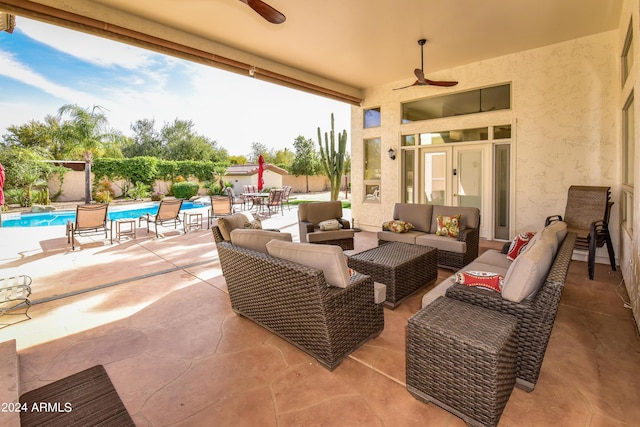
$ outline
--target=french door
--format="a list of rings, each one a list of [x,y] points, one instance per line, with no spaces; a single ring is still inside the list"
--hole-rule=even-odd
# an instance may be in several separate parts
[[[438,146],[422,147],[412,150],[406,150],[403,154],[404,171],[403,186],[404,201],[416,203],[470,207],[477,207],[480,211],[481,218],[480,237],[490,239],[509,239],[509,193],[508,189],[509,177],[508,167],[509,161],[509,152],[504,150],[510,145],[500,145],[502,151],[495,150],[492,143],[457,146]],[[413,172],[415,168],[419,171],[415,180]]]

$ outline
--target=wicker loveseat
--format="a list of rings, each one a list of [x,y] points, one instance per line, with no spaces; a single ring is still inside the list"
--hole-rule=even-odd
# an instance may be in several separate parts
[[[259,324],[315,358],[325,368],[332,370],[352,352],[370,339],[380,334],[384,327],[383,304],[374,302],[374,282],[370,277],[357,273],[348,278],[348,285],[344,288],[328,286],[324,271],[233,244],[234,234],[231,242],[222,241],[218,228],[214,226],[213,230],[223,274],[225,278],[233,310]],[[320,251],[322,245],[291,243],[289,244],[312,246]],[[237,230],[233,233],[250,233],[254,230]]]
[[[532,391],[536,385],[559,305],[561,294],[569,267],[576,239],[576,233],[566,231],[566,224],[556,224],[537,232],[537,242],[528,243],[531,247],[518,256],[514,261],[510,261],[505,257],[510,244],[506,244],[502,251],[488,250],[460,272],[482,271],[500,274],[505,278],[502,293],[455,283],[455,275],[446,279],[423,296],[422,307],[426,307],[440,296],[444,296],[489,309],[512,315],[517,318],[517,386],[527,391]],[[539,287],[530,292],[531,287],[520,291],[512,288],[507,292],[508,282],[518,285],[529,281],[528,275],[541,275]],[[543,246],[534,246],[553,235],[557,236],[556,244],[551,244],[551,253]]]
[[[377,236],[379,244],[393,241],[434,247],[438,249],[438,265],[447,268],[458,269],[468,264],[478,256],[479,246],[479,236],[480,216],[478,208],[468,207],[456,207],[422,204],[396,203],[394,207],[393,220],[406,222],[411,224],[414,229],[404,232],[397,232],[386,230],[379,231]],[[460,229],[456,237],[442,236],[436,235],[438,216],[453,216],[460,215]]]

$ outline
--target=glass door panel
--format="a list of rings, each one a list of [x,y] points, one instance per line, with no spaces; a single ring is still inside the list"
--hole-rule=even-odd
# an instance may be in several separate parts
[[[510,144],[495,145],[494,162],[494,204],[494,238],[498,239],[509,240],[510,236]]]
[[[414,198],[417,193],[415,187],[415,150],[402,150],[402,159],[403,181],[403,202],[408,203],[417,203]]]
[[[483,185],[483,150],[479,148],[477,149],[458,149],[456,158],[457,162],[454,166],[453,174],[456,182],[454,197],[454,204],[458,206],[471,207],[476,207],[482,211]]]
[[[440,205],[445,205],[448,198],[448,194],[447,190],[448,186],[447,179],[449,167],[448,166],[448,160],[450,149],[443,150],[423,150],[423,162],[422,166],[423,172],[423,190],[421,203]]]

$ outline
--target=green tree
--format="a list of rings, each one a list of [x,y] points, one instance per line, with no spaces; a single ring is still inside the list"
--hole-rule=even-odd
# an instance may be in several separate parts
[[[130,128],[134,133],[133,138],[122,149],[123,155],[127,158],[146,156],[160,158],[165,158],[165,147],[163,143],[161,135],[155,128],[155,119],[141,119],[131,124]]]
[[[211,160],[214,156],[214,150],[211,142],[202,136],[195,134],[193,122],[176,119],[172,124],[165,124],[161,131],[162,138],[166,145],[167,151],[166,158],[172,160]]]
[[[58,111],[58,119],[61,123],[60,130],[60,134],[62,138],[70,143],[69,155],[76,158],[81,156],[85,163],[85,203],[91,203],[92,198],[91,189],[91,167],[93,163],[93,158],[96,153],[102,154],[104,148],[103,142],[107,134],[105,130],[108,123],[106,116],[103,112],[103,108],[99,106],[94,106],[90,109],[77,106],[79,105],[65,104]],[[65,121],[62,121],[64,117],[69,118]]]
[[[70,149],[70,143],[61,137],[60,124],[57,118],[52,116],[46,116],[44,122],[32,120],[25,124],[17,126],[13,125],[7,128],[8,133],[3,136],[3,144],[9,146],[20,146],[26,148],[32,148],[47,151],[52,159],[63,160],[65,155]]]
[[[258,142],[252,142],[251,145],[251,150],[248,157],[249,162],[257,164],[259,156],[262,154],[265,162],[270,162],[267,158],[269,153],[269,149],[265,144]]]
[[[314,147],[314,141],[310,139],[307,139],[302,136],[298,136],[293,143],[295,152],[294,159],[291,165],[291,172],[297,176],[304,175],[306,179],[306,191],[309,192],[309,186],[308,177],[311,175],[316,175],[318,171],[319,165],[317,153]]]
[[[291,167],[295,159],[295,154],[291,150],[285,149],[276,151],[274,156],[273,163],[281,167],[290,172],[291,171]]]
[[[331,192],[331,200],[338,200],[339,192],[341,183],[341,179],[344,169],[344,164],[346,152],[346,147],[347,133],[345,129],[338,136],[338,143],[336,148],[334,121],[334,116],[332,112],[331,117],[331,129],[330,134],[324,133],[324,148],[322,142],[322,136],[320,128],[318,126],[318,141],[320,148],[320,161],[321,167],[324,173],[330,180]]]

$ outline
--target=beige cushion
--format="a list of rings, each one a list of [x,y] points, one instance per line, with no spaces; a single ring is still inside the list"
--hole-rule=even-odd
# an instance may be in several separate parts
[[[339,201],[331,201],[327,202],[315,202],[300,204],[299,207],[299,216],[302,221],[310,222],[316,225],[325,220],[332,219],[338,219],[342,217],[342,203]]]
[[[421,235],[423,236],[416,237],[415,244],[426,246],[434,247],[439,250],[456,253],[466,253],[467,248],[466,246],[466,242],[462,241],[459,241],[454,238],[446,236],[438,236],[434,234]]]
[[[235,245],[243,247],[260,252],[267,253],[266,245],[270,241],[274,239],[292,242],[292,235],[289,233],[283,233],[275,231],[256,229],[234,229],[230,234],[231,243]]]
[[[415,244],[417,237],[425,235],[423,232],[411,231],[404,233],[397,233],[389,231],[378,231],[377,236],[378,240],[394,242],[401,242],[406,243]]]
[[[548,229],[551,230],[555,232],[558,244],[559,246],[564,239],[567,233],[567,224],[563,221],[555,221],[551,223],[544,229]]]
[[[459,214],[461,215],[459,225],[460,230],[467,228],[478,228],[480,223],[479,209],[472,207],[458,207],[434,205],[433,208],[433,214],[431,220],[431,229],[433,234],[437,229],[437,215],[446,216],[453,216]]]
[[[240,229],[245,228],[247,223],[251,223],[254,219],[250,212],[239,212],[232,215],[227,216],[218,218],[217,224],[223,238],[227,241],[231,241],[230,233],[235,229]]]
[[[341,229],[339,230],[321,231],[317,231],[307,234],[307,241],[315,243],[323,242],[331,240],[339,240],[353,238],[355,233],[353,229],[347,229],[345,230]]]
[[[374,282],[374,301],[377,305],[386,301],[386,288],[387,288],[385,284],[377,282]]]
[[[520,302],[536,292],[544,282],[551,266],[553,258],[553,248],[549,242],[540,239],[535,242],[533,246],[528,248],[515,259],[508,270],[503,283],[502,296],[505,299],[516,302]]]
[[[394,206],[394,210],[393,219],[405,221],[411,223],[416,231],[430,232],[432,215],[432,205],[403,203],[396,203]]]
[[[266,246],[269,254],[276,257],[284,259],[318,269],[323,270],[325,279],[328,284],[337,287],[346,288],[349,284],[350,278],[346,259],[341,248],[334,245],[325,245],[306,243],[299,243],[287,242],[279,240],[271,240]]]

